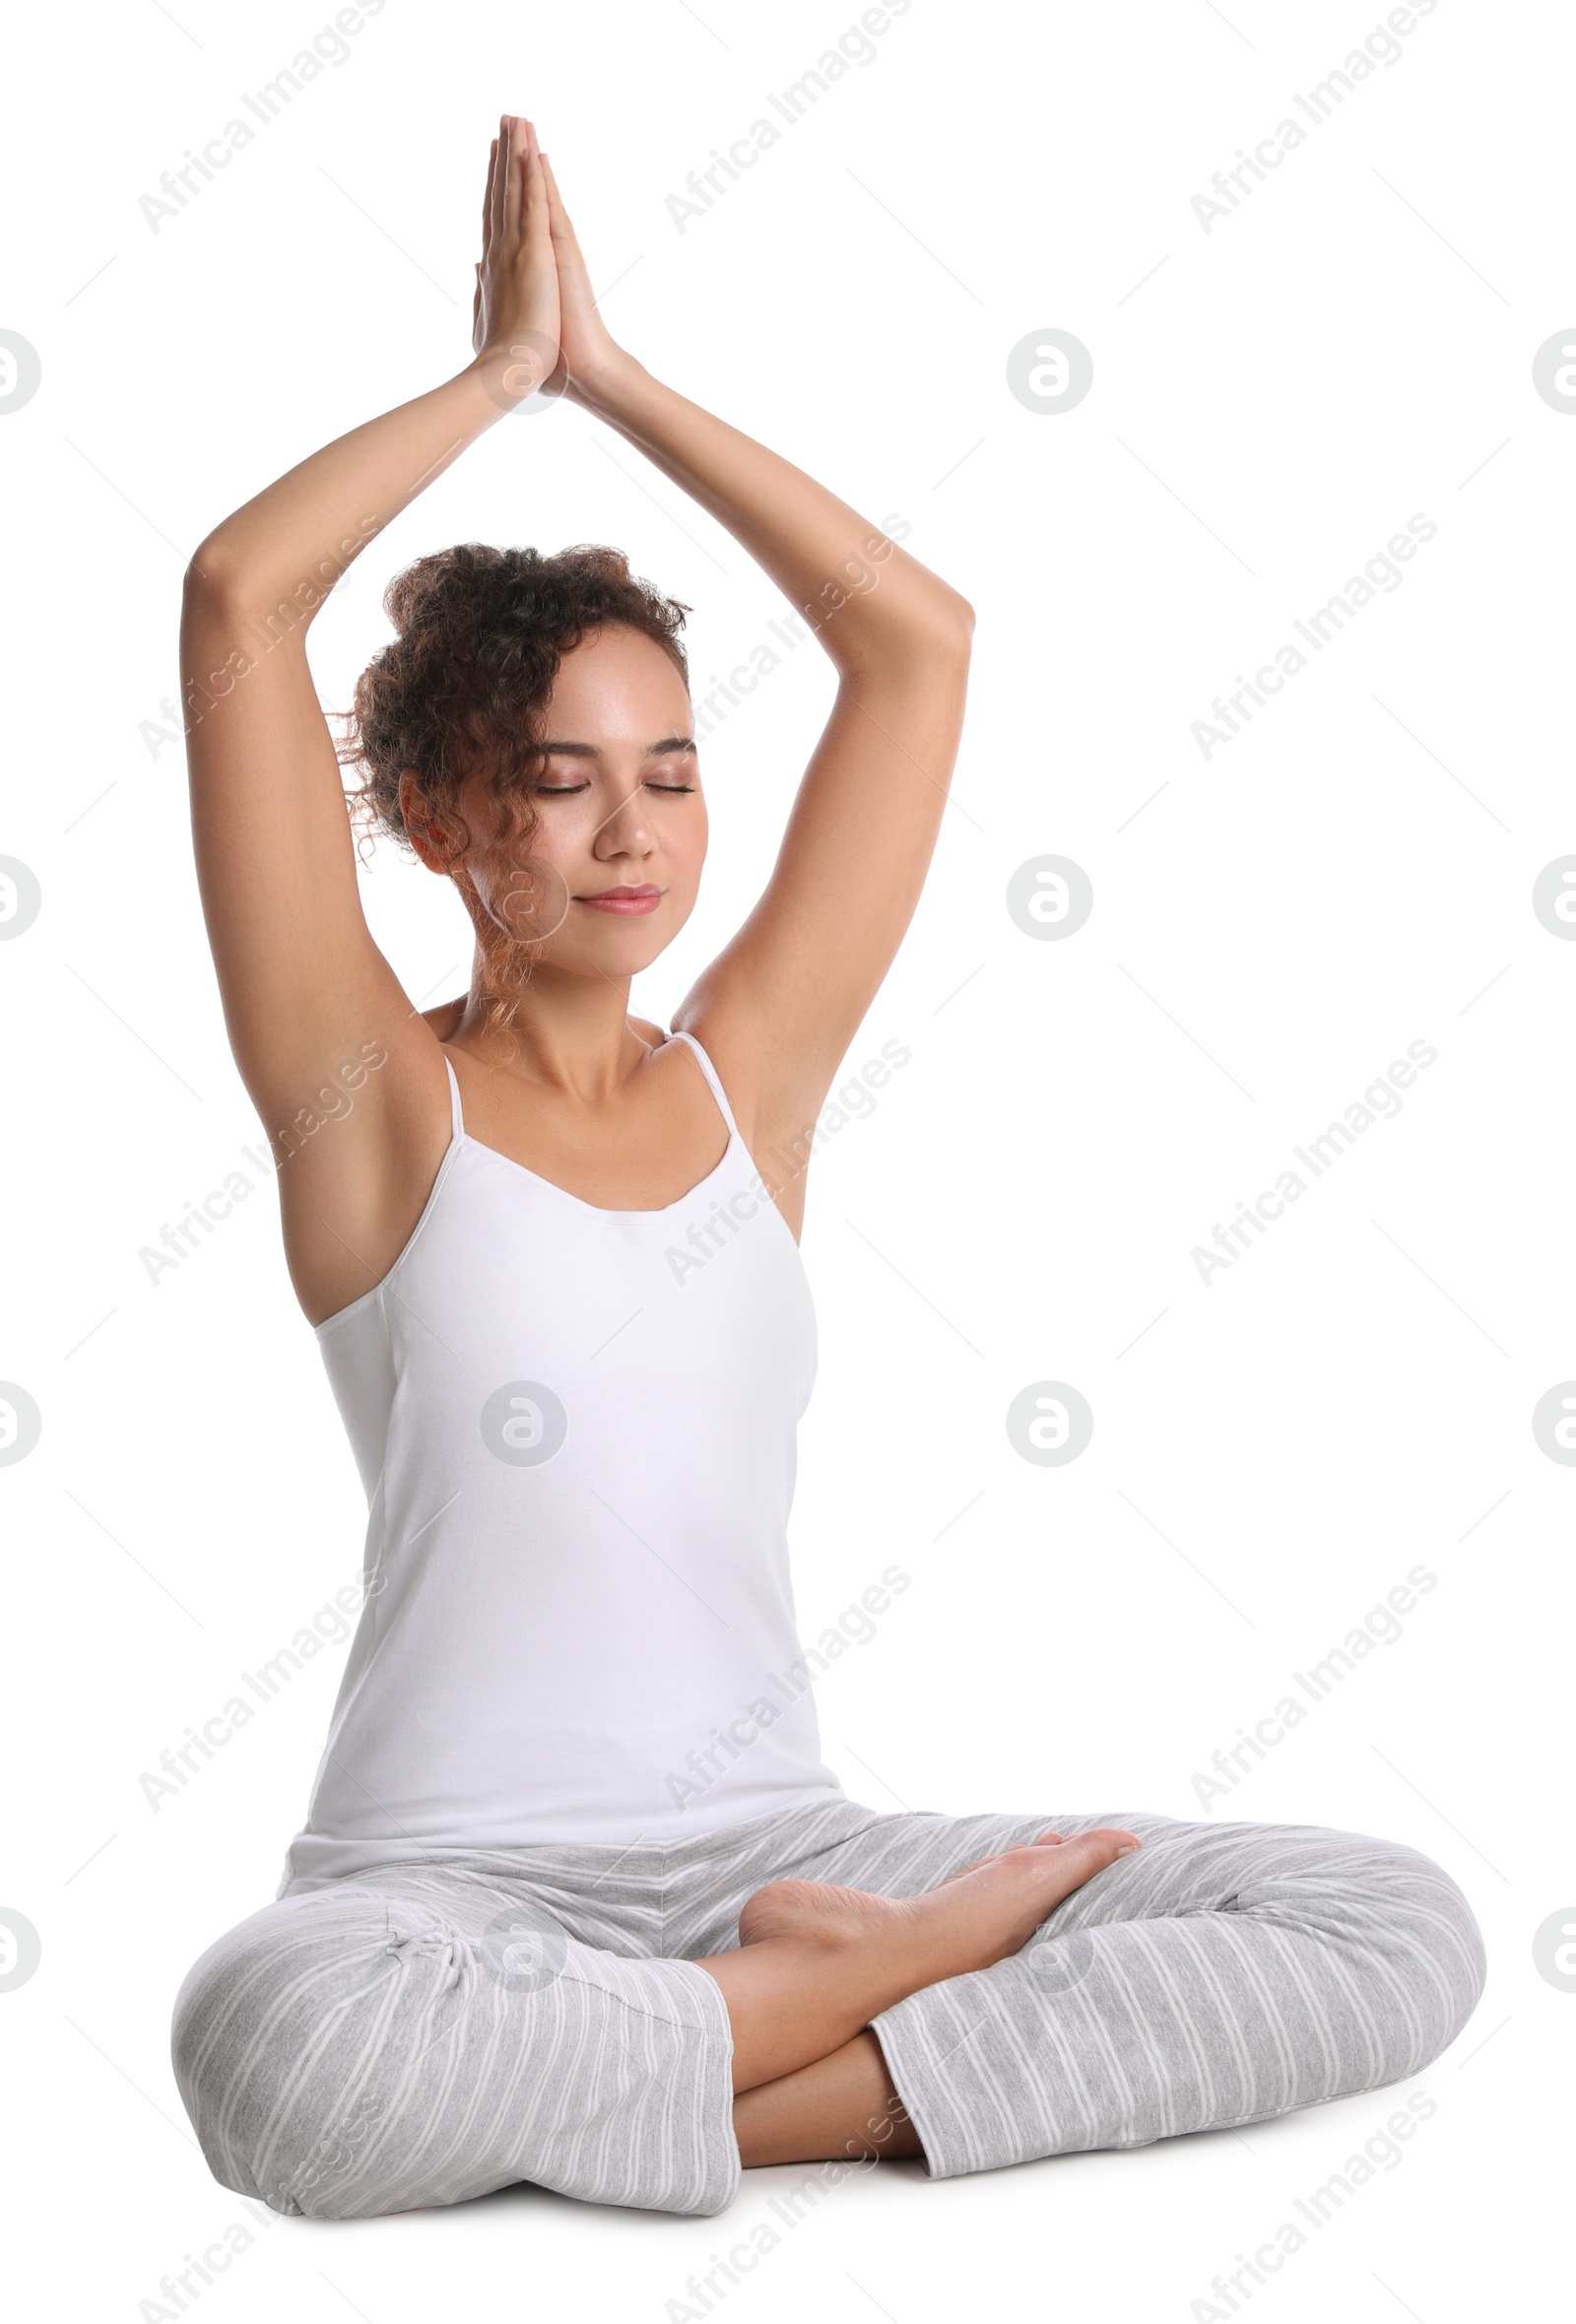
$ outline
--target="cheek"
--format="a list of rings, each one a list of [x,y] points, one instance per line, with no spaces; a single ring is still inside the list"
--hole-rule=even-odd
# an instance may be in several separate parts
[[[597,812],[589,798],[556,803],[538,802],[528,828],[516,833],[509,848],[510,860],[517,865],[534,862],[552,866],[575,885],[594,859],[598,827]]]
[[[697,800],[695,804],[697,812],[689,822],[682,844],[682,861],[691,883],[697,883],[707,855],[709,836],[708,821],[703,803]]]
[[[529,837],[521,840],[518,851],[519,855],[551,864],[564,871],[585,862],[589,852],[591,833],[589,825],[582,829],[579,823],[559,814],[543,814]]]

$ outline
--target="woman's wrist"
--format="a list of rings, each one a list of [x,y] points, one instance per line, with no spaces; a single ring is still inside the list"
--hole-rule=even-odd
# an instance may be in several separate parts
[[[564,391],[567,398],[597,416],[616,420],[641,381],[649,381],[650,375],[633,356],[611,342],[608,352],[593,364],[571,368]]]
[[[462,375],[471,377],[482,386],[491,402],[500,411],[509,412],[539,390],[558,359],[556,346],[542,333],[523,329],[511,335],[509,341],[481,349]]]
[[[533,394],[541,394],[556,365],[553,351],[539,333],[516,333],[508,343],[483,349],[461,374],[478,380],[495,406],[511,411]],[[613,417],[640,378],[650,378],[636,360],[617,347],[591,365],[568,369],[562,395],[599,416]]]

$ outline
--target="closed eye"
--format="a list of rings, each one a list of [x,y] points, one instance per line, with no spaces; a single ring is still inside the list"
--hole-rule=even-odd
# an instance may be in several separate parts
[[[580,795],[592,786],[587,782],[575,785],[559,785],[540,783],[534,786],[537,795],[551,797],[570,797]],[[692,793],[698,787],[692,783],[665,783],[648,778],[644,786],[649,790],[675,795]]]

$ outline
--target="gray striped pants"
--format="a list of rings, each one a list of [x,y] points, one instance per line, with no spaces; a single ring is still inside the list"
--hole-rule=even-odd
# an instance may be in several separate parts
[[[700,2216],[720,2212],[739,2190],[740,2160],[731,2126],[731,2034],[720,1987],[694,1961],[735,1946],[740,1905],[767,1881],[796,1876],[903,1896],[1039,1832],[1124,1825],[1145,1842],[1065,1899],[1022,1951],[992,1967],[926,1988],[876,2019],[874,2027],[934,2177],[1251,2122],[1404,2078],[1429,2063],[1463,2025],[1481,1992],[1484,1953],[1470,1907],[1450,1877],[1410,1847],[1317,1827],[1189,1824],[1148,1816],[886,1815],[838,1799],[674,1843],[516,1848],[385,1866],[282,1896],[213,1943],[185,1976],[175,2005],[171,2047],[178,2086],[210,2166],[222,2184],[289,2214],[351,2219],[450,2204],[524,2180],[584,2200]]]

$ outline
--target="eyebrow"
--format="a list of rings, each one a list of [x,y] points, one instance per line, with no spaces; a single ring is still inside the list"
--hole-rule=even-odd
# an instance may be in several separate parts
[[[598,747],[587,743],[562,740],[547,740],[540,747],[545,754],[594,760],[600,760],[603,755]],[[643,756],[648,759],[677,752],[695,752],[693,737],[674,735],[661,739],[647,748]]]

